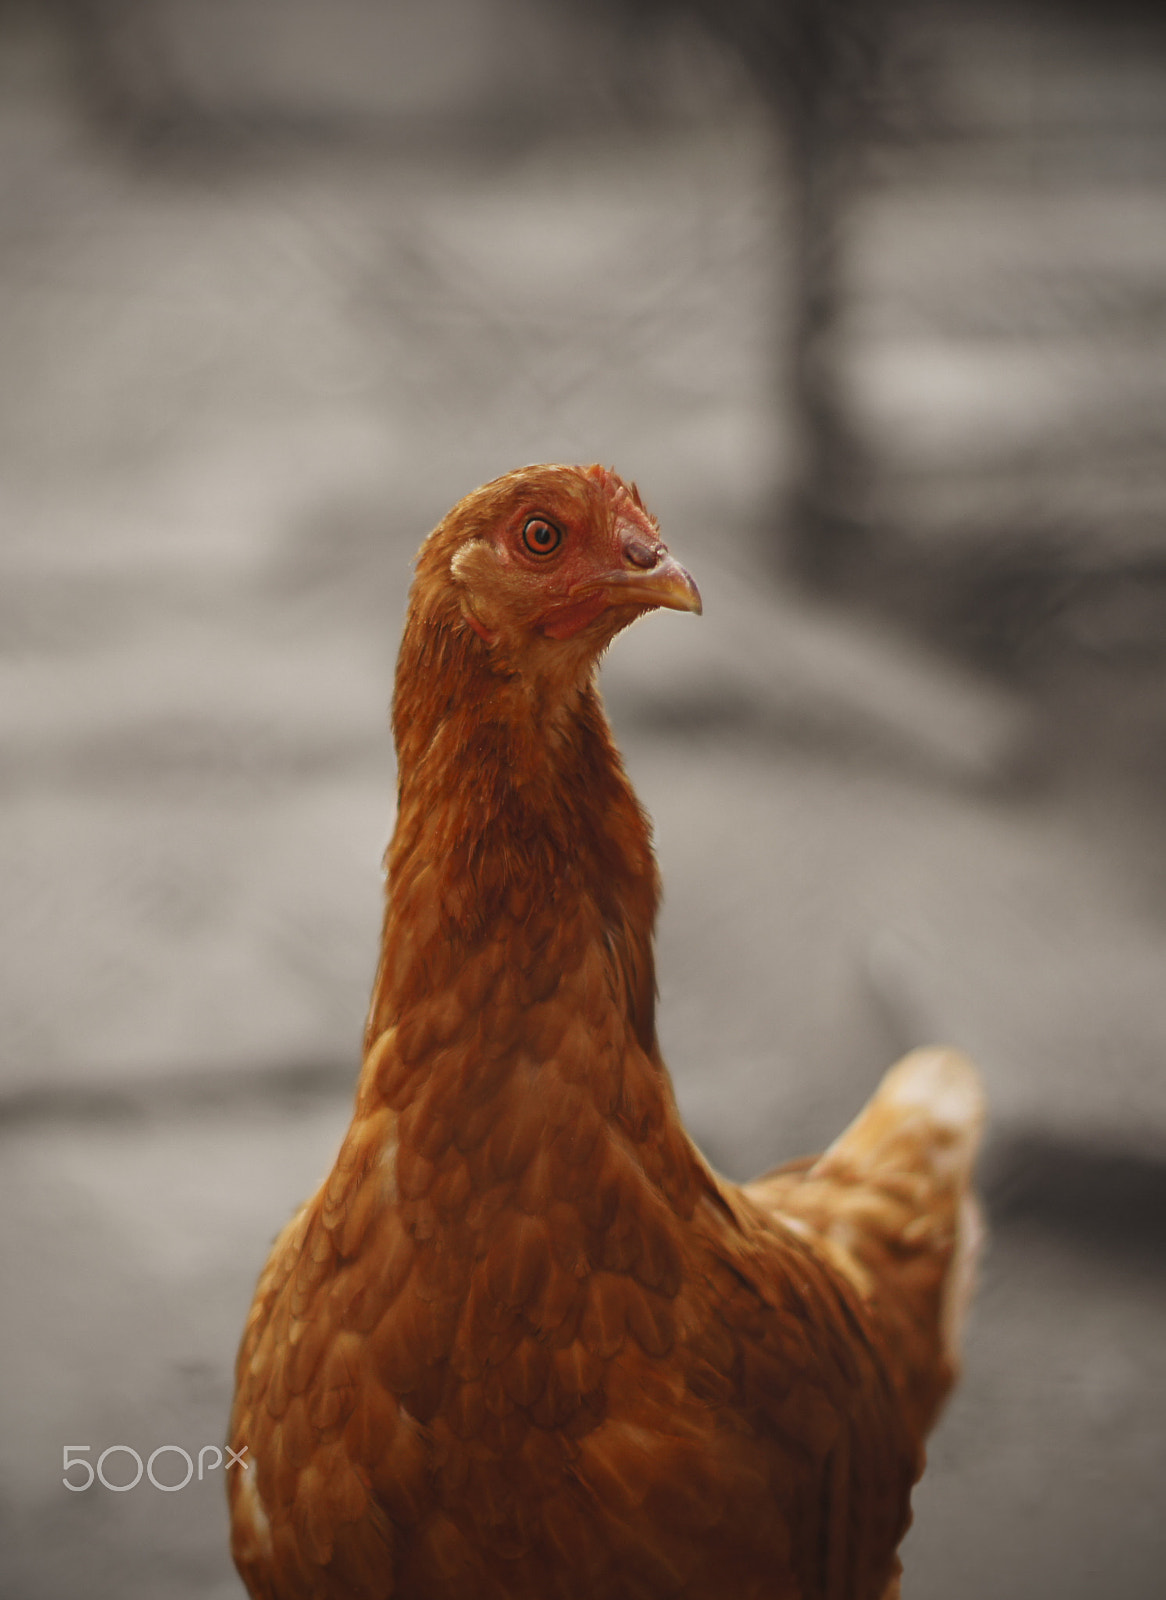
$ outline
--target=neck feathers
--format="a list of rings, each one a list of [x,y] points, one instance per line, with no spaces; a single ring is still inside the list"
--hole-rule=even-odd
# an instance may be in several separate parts
[[[584,683],[567,709],[541,706],[514,677],[496,675],[475,640],[458,627],[410,626],[402,650],[394,717],[399,757],[399,817],[388,855],[387,907],[358,1104],[368,1114],[383,1106],[396,1115],[400,1192],[420,1191],[446,1169],[456,1189],[459,1151],[473,1182],[519,1183],[519,1201],[531,1211],[575,1193],[588,1170],[650,1185],[669,1211],[690,1213],[702,1184],[701,1167],[683,1130],[655,1038],[653,932],[659,890],[648,825],[619,761],[593,683]]]
[[[592,680],[573,692],[567,705],[543,702],[517,675],[496,673],[477,638],[461,625],[412,617],[402,646],[393,716],[399,763],[398,820],[387,858],[388,892],[382,959],[369,1020],[369,1041],[432,992],[460,979],[487,945],[505,945],[506,961],[550,986],[558,980],[553,964],[572,955],[564,946],[594,948],[608,970],[614,999],[642,1050],[655,1055],[653,934],[659,887],[647,820],[627,780]]]

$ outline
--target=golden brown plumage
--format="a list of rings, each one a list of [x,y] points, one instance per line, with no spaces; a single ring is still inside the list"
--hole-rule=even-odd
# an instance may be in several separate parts
[[[239,1351],[231,1441],[253,1464],[232,1480],[233,1555],[253,1597],[412,1597],[691,1597],[876,1600],[897,1593],[897,1555],[926,1433],[950,1384],[974,1227],[967,1185],[982,1109],[974,1072],[954,1052],[919,1052],[896,1068],[860,1118],[824,1156],[738,1187],[717,1178],[684,1133],[655,1037],[652,937],[659,888],[648,828],[612,743],[594,684],[595,661],[617,631],[653,605],[699,610],[695,585],[666,551],[635,490],[600,468],[535,467],[507,475],[463,500],[422,546],[398,668],[394,715],[400,782],[382,946],[353,1121],[330,1176],[275,1242]]]

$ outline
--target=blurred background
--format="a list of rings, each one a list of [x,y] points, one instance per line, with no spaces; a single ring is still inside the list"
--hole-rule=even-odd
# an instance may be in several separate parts
[[[412,554],[426,531],[472,486],[528,460],[602,460],[634,478],[706,597],[704,619],[656,616],[618,641],[604,689],[636,786],[655,817],[666,895],[659,936],[662,1036],[690,1128],[716,1164],[738,1178],[832,1138],[899,1050],[940,1038],[970,1050],[987,1075],[995,1116],[983,1170],[993,1229],[961,1387],[935,1439],[905,1554],[907,1600],[1158,1595],[1166,1548],[1166,157],[1166,23],[1158,6],[1099,0],[326,0],[3,0],[0,6],[0,1223],[6,1291],[0,1318],[0,1590],[7,1600],[236,1600],[219,1469],[177,1491],[62,1487],[63,1447],[198,1450],[223,1439],[234,1348],[269,1239],[328,1166],[347,1120],[376,942],[394,779],[386,712]],[[110,1483],[133,1479],[125,1452],[106,1458]]]

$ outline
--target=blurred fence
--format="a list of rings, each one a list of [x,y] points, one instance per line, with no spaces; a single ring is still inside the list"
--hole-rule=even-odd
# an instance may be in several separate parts
[[[774,121],[774,191],[787,267],[774,284],[773,392],[788,404],[779,543],[803,573],[879,604],[955,646],[1023,674],[1050,655],[1160,662],[1166,631],[1166,320],[1160,291],[1166,250],[1166,29],[1154,7],[1018,0],[993,5],[837,0],[660,0],[626,5],[619,0],[395,0],[247,0],[191,6],[176,0],[74,0],[64,5],[91,106],[136,138],[345,137],[523,139],[606,118],[677,116],[756,92]]]

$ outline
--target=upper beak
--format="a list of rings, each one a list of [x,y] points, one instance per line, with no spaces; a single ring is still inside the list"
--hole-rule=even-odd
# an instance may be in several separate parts
[[[650,548],[639,537],[625,540],[625,565],[572,586],[571,595],[602,589],[610,590],[612,603],[661,607],[700,614],[702,610],[701,598],[693,578],[660,543]]]

